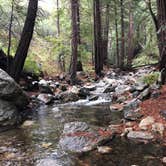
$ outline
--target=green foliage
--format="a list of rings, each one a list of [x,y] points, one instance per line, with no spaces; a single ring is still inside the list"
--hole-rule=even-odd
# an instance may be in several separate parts
[[[155,72],[151,73],[143,77],[142,80],[143,82],[149,85],[151,85],[157,82],[160,74],[159,72]]]

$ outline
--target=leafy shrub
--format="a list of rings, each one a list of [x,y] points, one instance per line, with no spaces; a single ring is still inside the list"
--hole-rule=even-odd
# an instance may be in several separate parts
[[[151,73],[143,77],[142,80],[144,83],[151,85],[157,82],[160,74],[158,73],[160,72],[155,72]]]

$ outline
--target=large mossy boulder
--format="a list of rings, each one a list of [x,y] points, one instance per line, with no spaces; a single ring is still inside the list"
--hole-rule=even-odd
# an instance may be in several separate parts
[[[6,72],[1,69],[0,70],[0,131],[10,128],[18,124],[21,120],[21,116],[20,115],[22,110],[27,106],[29,102],[29,98],[28,97],[18,84],[14,81],[14,79],[9,76]]]
[[[14,79],[9,76],[6,72],[1,69],[0,70],[0,99],[5,100],[11,102],[17,107],[22,108],[28,104],[29,102],[29,100],[27,96],[23,90],[21,88],[14,80]]]

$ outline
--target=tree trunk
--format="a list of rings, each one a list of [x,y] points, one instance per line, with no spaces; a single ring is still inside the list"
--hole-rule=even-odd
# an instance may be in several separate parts
[[[57,0],[56,4],[57,6],[57,32],[59,38],[60,35],[60,18],[59,5],[59,0]]]
[[[78,50],[78,37],[79,39],[78,34],[79,34],[78,31],[78,26],[77,22],[78,20],[77,16],[78,12],[77,14],[78,4],[78,0],[71,0],[71,7],[72,17],[71,15],[72,19],[72,44],[71,42],[72,48],[72,53],[71,68],[71,77],[70,75],[71,79],[71,83],[74,84],[76,83],[76,76],[77,66]]]
[[[12,31],[13,19],[14,5],[14,0],[12,0],[11,12],[10,19],[9,28],[8,43],[7,58],[7,69],[6,69],[9,74],[10,71],[10,55],[11,45]]]
[[[127,63],[127,67],[130,68],[131,68],[132,64],[133,55],[134,51],[134,44],[133,46],[134,42],[133,44],[134,40],[134,23],[133,18],[132,7],[132,3],[130,0],[129,9],[129,25],[128,40],[128,50]]]
[[[10,75],[17,81],[19,81],[20,75],[23,69],[23,68],[27,55],[30,44],[33,34],[35,24],[36,14],[37,16],[38,4],[38,0],[29,0],[29,2],[27,14],[25,22],[22,33],[21,38],[19,42],[18,49],[17,47],[16,53],[15,55],[13,64],[10,71]]]
[[[117,14],[117,10],[116,1],[115,4],[115,8],[114,6],[115,14],[115,25],[116,39],[116,55],[117,67],[120,67],[120,63],[119,50],[119,41],[118,28],[118,23]]]
[[[102,54],[101,56],[102,52],[102,44],[101,46],[102,41],[101,32],[101,20],[100,5],[100,0],[94,0],[94,47],[95,63],[95,73],[99,76],[101,76],[101,72],[103,67],[103,63]]]
[[[124,29],[125,31],[124,27],[125,29],[124,24],[124,0],[120,0],[121,12],[121,52],[120,63],[120,67],[123,68],[124,66],[125,51],[125,36]]]
[[[108,45],[109,31],[110,17],[110,6],[107,2],[106,6],[105,15],[105,19],[103,27],[104,29],[103,36],[103,40],[102,44],[103,48],[102,47],[103,53],[102,51],[103,59],[103,64],[106,65],[108,64]]]

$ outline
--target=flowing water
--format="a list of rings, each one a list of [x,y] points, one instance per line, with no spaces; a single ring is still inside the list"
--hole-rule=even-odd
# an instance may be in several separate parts
[[[111,113],[107,104],[97,106],[66,105],[58,106],[55,105],[51,106],[42,106],[38,109],[36,114],[34,116],[34,124],[30,127],[16,129],[2,133],[0,135],[0,166],[31,166],[35,165],[52,166],[73,166],[71,165],[80,166],[129,166],[133,165],[146,166],[158,166],[162,165],[161,158],[166,155],[166,149],[158,144],[151,144],[135,143],[131,141],[127,140],[123,138],[116,138],[108,144],[113,149],[111,153],[106,155],[100,154],[95,150],[91,152],[85,153],[75,154],[68,152],[63,151],[58,145],[59,139],[62,134],[63,128],[65,123],[77,121],[89,123],[87,124],[98,127],[107,127],[110,123],[115,124],[119,124],[122,118],[122,113],[118,112]]]

